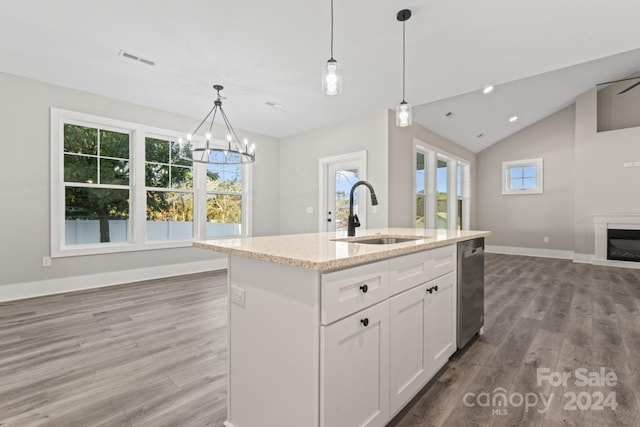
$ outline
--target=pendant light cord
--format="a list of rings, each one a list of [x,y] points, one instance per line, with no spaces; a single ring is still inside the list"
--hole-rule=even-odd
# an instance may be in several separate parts
[[[405,21],[402,22],[403,28],[403,83],[402,94],[403,104],[405,101],[405,73],[406,75],[405,68]]]
[[[333,60],[333,53],[334,35],[334,4],[333,0],[331,0],[331,60]]]

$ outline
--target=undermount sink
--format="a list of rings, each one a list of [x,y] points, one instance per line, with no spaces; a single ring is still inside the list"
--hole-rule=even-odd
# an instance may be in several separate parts
[[[352,239],[336,239],[336,241],[346,242],[350,243],[369,244],[381,245],[394,244],[424,239],[424,237],[368,237],[370,238]]]

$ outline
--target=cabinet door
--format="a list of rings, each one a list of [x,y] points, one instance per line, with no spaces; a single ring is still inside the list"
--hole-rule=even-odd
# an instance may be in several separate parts
[[[430,359],[429,365],[431,370],[430,377],[441,368],[455,351],[456,347],[456,277],[455,272],[453,272],[427,283],[427,289],[431,288],[432,292],[428,294],[426,309],[427,325],[427,341],[428,349],[426,353]]]
[[[389,321],[388,300],[380,303],[328,326],[321,326],[321,427],[384,426],[389,417]]]
[[[390,413],[395,413],[419,391],[428,380],[431,372],[429,365],[431,359],[427,355],[427,336],[426,332],[427,324],[427,300],[430,295],[426,292],[427,284],[423,284],[390,299],[390,400]]]

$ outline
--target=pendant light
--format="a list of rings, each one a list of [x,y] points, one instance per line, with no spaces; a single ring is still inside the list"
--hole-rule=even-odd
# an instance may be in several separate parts
[[[218,94],[213,107],[201,122],[192,134],[187,135],[186,148],[184,145],[184,140],[179,137],[182,157],[199,163],[229,165],[251,163],[255,162],[254,144],[249,145],[246,138],[241,143],[235,131],[231,125],[222,107],[222,97],[219,92],[224,89],[222,85],[214,85],[213,88]],[[215,143],[212,139],[212,134],[214,121],[219,111],[227,131],[226,141]],[[211,121],[205,137],[206,141],[204,147],[198,147],[193,143],[192,139],[206,122],[211,115]]]
[[[396,107],[396,125],[399,127],[406,127],[412,125],[412,110],[411,105],[406,102],[405,97],[405,77],[406,73],[405,68],[405,23],[411,16],[411,11],[408,9],[403,9],[397,13],[397,20],[402,22],[403,45],[402,46],[402,71],[403,75],[402,86],[402,102]]]
[[[334,24],[333,0],[331,0],[331,57],[323,67],[322,78],[322,91],[328,95],[336,95],[342,93],[342,82],[341,67],[339,63],[334,59],[333,54]]]

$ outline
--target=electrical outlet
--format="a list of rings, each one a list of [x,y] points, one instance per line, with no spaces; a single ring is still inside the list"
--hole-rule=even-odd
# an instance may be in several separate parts
[[[543,240],[545,244],[546,243],[549,243],[550,240],[548,236],[544,236]]]
[[[633,167],[634,165],[634,163],[632,162],[624,162],[623,165],[625,167]]]
[[[634,161],[633,164],[634,167],[640,167],[640,161]]]
[[[242,306],[240,307],[245,307],[245,290],[236,286],[232,285],[231,288],[231,301],[237,305]]]
[[[42,258],[42,266],[45,267],[49,267],[52,265],[52,261],[51,257],[46,256]]]
[[[307,207],[306,208],[306,213],[308,214],[312,214],[313,212],[313,207],[311,206]]]

